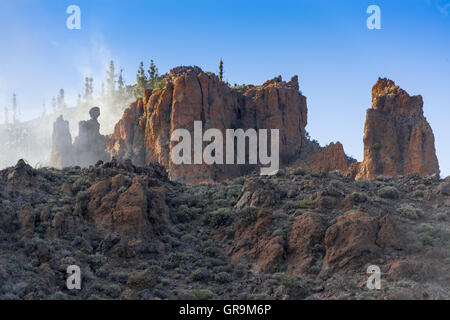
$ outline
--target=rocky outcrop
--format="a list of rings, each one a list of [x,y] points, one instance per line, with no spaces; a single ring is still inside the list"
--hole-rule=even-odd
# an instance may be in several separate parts
[[[100,125],[97,119],[100,115],[100,109],[97,107],[93,107],[89,112],[91,119],[87,121],[79,121],[79,135],[75,140],[73,146],[75,164],[81,167],[87,167],[94,164],[98,161],[105,161],[109,160],[109,156],[105,151],[106,144],[105,141],[105,136],[101,135],[99,131],[100,129]]]
[[[407,92],[396,86],[393,81],[380,78],[372,90],[372,108],[367,110],[367,115],[364,133],[364,161],[360,164],[357,178],[372,178],[378,175],[394,176],[413,173],[423,175],[439,174],[439,167],[436,155],[434,137],[433,132],[423,113],[423,100],[421,96],[410,96]]]
[[[53,127],[52,144],[52,150],[50,164],[51,167],[59,168],[60,169],[68,166],[72,166],[74,163],[72,148],[72,137],[70,133],[69,126],[69,122],[63,119],[62,114],[54,123]]]
[[[305,167],[312,170],[316,171],[327,172],[334,170],[338,170],[342,172],[347,172],[351,164],[355,162],[355,160],[349,158],[345,153],[343,145],[339,142],[335,142],[337,143],[332,143],[314,152],[306,152],[303,159],[297,161],[294,166],[298,166]]]
[[[151,236],[156,234],[160,234],[164,228],[168,225],[168,209],[165,203],[165,189],[161,187],[151,186],[151,182],[149,178],[140,176],[134,178],[131,182],[125,175],[119,174],[111,178],[105,179],[94,184],[89,190],[90,199],[87,205],[87,219],[92,222],[98,231],[104,236],[111,236],[115,234],[128,238],[139,239],[146,239]]]
[[[70,166],[74,166],[87,167],[94,164],[99,161],[109,161],[110,157],[106,151],[106,143],[105,136],[100,134],[100,125],[97,119],[100,115],[100,107],[93,107],[89,112],[91,119],[86,121],[79,121],[79,136],[75,140],[73,144],[69,128],[69,122],[64,120],[61,116],[55,121],[53,131],[53,140],[50,166],[61,169]]]
[[[34,178],[36,175],[36,171],[21,158],[17,163],[12,169],[9,173],[7,177],[7,189],[10,190],[22,189],[29,192],[32,187],[36,187],[37,184]]]
[[[211,128],[219,129],[225,138],[225,129],[280,129],[280,153],[281,161],[286,163],[299,154],[305,139],[305,128],[307,120],[306,98],[299,93],[298,77],[293,77],[290,82],[283,82],[280,76],[259,86],[244,86],[231,88],[212,73],[206,73],[197,67],[179,67],[170,71],[165,78],[167,83],[164,89],[146,90],[144,98],[139,99],[126,110],[123,117],[116,126],[113,134],[107,137],[107,151],[114,157],[131,159],[135,165],[143,165],[150,162],[158,162],[168,169],[170,177],[174,180],[191,182],[219,180],[238,176],[252,169],[252,166],[224,165],[217,164],[213,165],[174,165],[170,159],[171,151],[176,142],[171,142],[170,138],[173,131],[179,128],[187,129],[193,138],[194,121],[202,121],[204,131]]]

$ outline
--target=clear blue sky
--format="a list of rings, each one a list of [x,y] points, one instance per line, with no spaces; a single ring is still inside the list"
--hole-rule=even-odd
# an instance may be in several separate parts
[[[240,1],[100,0],[0,0],[0,107],[9,104],[13,91],[17,92],[23,115],[21,119],[28,119],[40,114],[43,100],[48,104],[59,88],[65,88],[70,99],[74,100],[78,92],[82,90],[84,75],[93,75],[98,89],[110,58],[124,69],[127,82],[133,83],[139,61],[154,59],[162,73],[177,65],[197,65],[208,71],[217,71],[220,57],[225,61],[225,78],[231,83],[259,84],[280,74],[287,79],[295,74],[299,74],[301,91],[308,97],[309,117],[308,132],[322,144],[340,140],[348,153],[361,161],[363,149],[362,139],[366,108],[370,108],[371,88],[379,76],[390,78],[411,94],[423,94],[425,114],[434,130],[442,175],[450,175],[450,116],[450,0],[403,0],[375,1],[351,0]],[[82,14],[82,29],[78,31],[66,29],[66,8],[73,3],[81,7]],[[382,30],[368,30],[366,26],[366,8],[372,4],[380,5],[382,15]]]

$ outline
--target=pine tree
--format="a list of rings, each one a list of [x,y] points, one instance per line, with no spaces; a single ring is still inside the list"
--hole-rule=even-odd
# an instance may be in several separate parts
[[[52,108],[54,115],[57,111],[56,109],[57,107],[56,99],[54,96],[52,99]]]
[[[115,90],[115,79],[116,77],[115,72],[115,68],[114,63],[111,59],[109,70],[107,72],[107,78],[106,82],[107,88],[106,86],[107,92],[107,94],[109,98],[114,98]]]
[[[149,84],[153,89],[155,86],[159,79],[159,71],[155,64],[153,60],[150,61],[150,66],[148,71],[149,77]]]
[[[101,84],[101,91],[100,96],[101,94],[101,99],[104,99],[105,97],[105,85],[103,81]]]
[[[120,69],[120,73],[118,79],[118,87],[119,91],[123,90],[125,86],[124,80],[123,77],[123,71],[124,70]]]
[[[95,80],[91,77],[90,79],[89,77],[89,92],[91,100],[93,97],[93,91],[94,93],[93,85],[93,81]]]
[[[221,59],[219,63],[219,78],[222,82],[223,80],[223,73],[224,75],[223,66],[223,60]]]
[[[124,98],[125,94],[125,83],[123,77],[123,71],[121,68],[120,71],[117,83],[118,85],[118,91],[117,93],[118,97],[120,100]]]
[[[84,98],[87,102],[89,99],[89,95],[90,91],[89,84],[89,78],[87,77],[85,77],[85,83],[84,94]]]
[[[9,111],[7,106],[4,107],[5,117],[5,125],[8,125],[9,123]]]
[[[142,97],[144,94],[145,89],[147,88],[148,80],[144,69],[144,65],[142,61],[140,64],[136,78],[137,83],[135,88],[134,91],[134,95],[137,97]]]
[[[60,89],[59,94],[57,100],[57,105],[58,111],[61,111],[65,109],[66,108],[65,99],[65,94],[64,89]]]
[[[46,115],[46,105],[44,100],[43,104],[42,115],[42,117],[45,117]]]
[[[88,103],[92,100],[93,96],[93,78],[91,77],[86,77],[85,80],[85,87],[84,98],[87,103]]]
[[[17,97],[15,93],[13,95],[13,103],[12,107],[13,113],[13,124],[16,124],[18,120],[17,107]]]

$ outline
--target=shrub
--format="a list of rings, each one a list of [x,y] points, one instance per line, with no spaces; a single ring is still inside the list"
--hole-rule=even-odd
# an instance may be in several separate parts
[[[231,199],[235,199],[239,197],[241,192],[241,186],[234,186],[227,189],[226,194],[227,198]]]
[[[410,195],[414,198],[419,199],[423,199],[425,194],[423,190],[417,190],[415,191]]]
[[[303,209],[311,209],[315,208],[315,205],[313,201],[309,199],[304,199],[296,202],[297,207]]]
[[[292,210],[297,209],[311,209],[315,208],[315,206],[314,201],[313,201],[309,199],[302,199],[304,200],[291,201],[287,201],[285,204],[285,208],[289,210],[292,209]]]
[[[90,193],[87,191],[80,191],[77,195],[77,202],[84,203],[88,202],[90,198]]]
[[[270,295],[266,294],[250,294],[247,296],[247,300],[275,300]]]
[[[110,274],[110,270],[109,270],[108,266],[101,266],[95,270],[95,274],[99,277],[102,278],[106,278]]]
[[[209,272],[204,268],[198,268],[191,273],[190,278],[193,281],[203,281],[208,279],[209,277]]]
[[[120,194],[124,193],[127,189],[127,187],[125,186],[123,186],[119,188],[117,192]]]
[[[387,199],[391,199],[396,200],[394,199],[399,199],[399,194],[398,190],[395,187],[387,186],[382,188],[378,191],[378,195],[383,198]]]
[[[7,211],[11,211],[13,210],[13,206],[11,201],[7,200],[3,200],[2,203],[2,204],[5,208]]]
[[[80,191],[84,191],[88,189],[91,185],[91,183],[86,179],[82,177],[80,177],[73,183],[72,188],[72,190],[76,193],[78,193]]]
[[[405,217],[413,220],[417,219],[422,216],[424,215],[423,211],[419,208],[414,207],[412,204],[405,204],[398,208],[397,211],[399,213]]]
[[[422,241],[424,245],[433,245],[433,238],[428,232],[424,232],[420,234],[419,237]]]
[[[92,269],[96,270],[103,266],[107,261],[106,257],[100,254],[95,254],[93,255],[89,255],[88,258],[89,265],[90,265]]]
[[[232,279],[231,275],[226,272],[220,272],[214,276],[214,280],[217,282],[222,283],[228,283],[232,281]]]
[[[217,228],[223,226],[228,226],[232,223],[234,219],[233,214],[231,210],[226,208],[221,208],[219,209],[214,211],[208,214],[205,218],[205,223],[215,228]]]
[[[120,285],[114,284],[112,284],[104,288],[104,293],[113,298],[118,298],[123,290],[122,289]]]
[[[257,208],[253,206],[247,206],[238,211],[237,216],[240,224],[244,226],[247,226],[252,224],[256,221],[257,217]]]
[[[294,168],[293,174],[296,175],[304,176],[306,174],[306,170],[302,168],[296,168],[295,170]]]
[[[363,193],[354,192],[352,195],[353,200],[357,203],[363,203],[367,201],[368,199],[367,195]]]
[[[382,145],[379,143],[374,143],[376,144],[372,144],[374,145],[372,146],[374,150],[378,151],[382,149]]]
[[[192,290],[191,292],[193,296],[195,296],[196,299],[201,300],[209,300],[214,299],[216,295],[210,290],[206,289],[201,289],[197,290]]]
[[[436,215],[437,220],[441,221],[445,221],[447,218],[447,213],[443,212],[441,212]]]
[[[187,205],[181,205],[176,209],[176,213],[175,213],[177,220],[179,223],[183,223],[191,221],[195,216],[196,211],[191,210]]]

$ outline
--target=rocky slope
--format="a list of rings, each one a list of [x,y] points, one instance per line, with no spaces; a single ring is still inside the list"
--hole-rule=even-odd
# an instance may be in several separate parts
[[[135,167],[130,161],[99,163],[88,168],[68,167],[62,170],[44,168],[36,170],[20,160],[16,166],[0,172],[0,299],[222,299],[425,299],[450,298],[450,178],[441,181],[436,175],[424,177],[412,174],[392,178],[380,176],[372,180],[355,181],[337,172],[319,173],[299,168],[282,170],[276,176],[266,177],[251,175],[220,183],[188,185],[170,181],[164,167],[154,164],[144,167]],[[81,267],[83,279],[81,292],[66,290],[66,267],[74,264]],[[376,265],[381,268],[382,289],[370,291],[366,287],[368,265]]]
[[[116,126],[113,134],[107,137],[107,151],[114,157],[121,159],[131,159],[135,165],[143,165],[150,162],[159,162],[168,170],[170,178],[176,181],[194,182],[222,180],[239,176],[252,170],[252,166],[222,165],[174,165],[170,159],[170,153],[175,143],[170,141],[171,133],[178,128],[188,129],[193,138],[194,121],[203,121],[203,131],[212,128],[217,128],[225,135],[225,129],[280,129],[280,158],[283,163],[287,163],[299,154],[305,140],[305,127],[307,123],[307,115],[306,98],[299,93],[298,77],[293,77],[289,82],[285,82],[279,77],[269,81],[260,86],[252,86],[230,87],[213,74],[204,72],[199,67],[179,67],[170,71],[166,77],[167,84],[165,89],[147,90],[143,99],[139,99],[126,110],[123,117]]]

